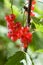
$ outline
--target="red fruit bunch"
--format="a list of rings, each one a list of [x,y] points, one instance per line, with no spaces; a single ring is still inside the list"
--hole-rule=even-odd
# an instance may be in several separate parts
[[[24,48],[27,48],[28,44],[32,41],[32,33],[30,32],[30,28],[28,26],[24,27],[23,28],[20,22],[13,22],[15,21],[15,17],[17,17],[13,14],[9,14],[11,15],[7,15],[6,14],[5,19],[7,23],[8,31],[7,35],[12,41],[16,41],[16,40],[20,39],[23,44]]]
[[[33,12],[35,4],[36,4],[36,1],[34,0],[32,0],[31,12],[30,14],[31,16],[35,16],[34,12]]]

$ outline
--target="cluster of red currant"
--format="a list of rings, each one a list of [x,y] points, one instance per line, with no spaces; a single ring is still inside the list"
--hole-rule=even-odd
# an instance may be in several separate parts
[[[36,1],[34,0],[32,2],[31,11],[30,15],[33,16],[35,16],[34,11],[33,13],[34,7],[34,6],[36,3]]]
[[[20,39],[23,44],[24,48],[27,48],[28,44],[31,42],[32,38],[32,33],[30,32],[30,28],[28,26],[24,27],[23,28],[20,22],[14,22],[15,18],[15,15],[14,14],[10,14],[10,15],[5,16],[5,21],[6,19],[8,29],[9,31],[7,35],[12,41],[16,41],[16,40]]]

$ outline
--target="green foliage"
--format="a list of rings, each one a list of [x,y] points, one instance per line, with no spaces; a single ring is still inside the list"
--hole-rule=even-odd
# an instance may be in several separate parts
[[[36,17],[32,17],[32,23],[30,24],[34,25],[34,27],[32,26],[34,28],[35,27],[35,29],[40,31],[43,32],[43,18],[41,18],[41,19]]]
[[[34,52],[36,50],[43,49],[43,39],[42,35],[43,37],[43,32],[37,31],[36,30],[33,34],[32,44],[31,42],[30,47],[34,49]]]
[[[32,56],[32,58],[34,65],[43,65],[43,52],[35,52]]]
[[[24,53],[20,51],[18,52],[8,60],[8,62],[4,65],[23,65],[23,63],[19,62],[22,60],[26,58],[25,55],[25,53]]]
[[[5,52],[4,50],[0,50],[0,65],[4,65],[6,61],[6,57]]]
[[[16,1],[18,0],[13,0],[14,4],[15,5],[21,9],[22,9],[25,3],[25,0],[20,0]]]
[[[7,14],[11,14],[12,13],[11,8],[11,4],[10,0],[0,0],[0,65],[43,65],[43,2],[37,1],[39,0],[35,1],[38,3],[36,3],[34,11],[37,15],[38,16],[32,17],[31,27],[31,31],[33,34],[32,42],[31,42],[29,46],[28,45],[27,53],[20,51],[22,48],[21,47],[17,48],[19,47],[16,47],[16,45],[20,45],[21,44],[20,40],[15,41],[17,42],[13,42],[6,36],[8,35],[6,35],[8,31],[6,27],[5,16]],[[23,26],[26,25],[26,19],[27,17],[24,13],[24,9],[23,9],[25,2],[25,0],[13,0],[13,5],[12,6],[13,10],[13,14],[17,15],[16,16],[15,22],[19,21],[20,22],[21,22]]]
[[[3,7],[4,1],[5,0],[0,0],[0,6]]]
[[[43,2],[41,1],[39,1],[37,0],[36,3],[35,7],[34,12],[38,13],[42,18],[43,16],[43,7],[42,9],[43,5]]]

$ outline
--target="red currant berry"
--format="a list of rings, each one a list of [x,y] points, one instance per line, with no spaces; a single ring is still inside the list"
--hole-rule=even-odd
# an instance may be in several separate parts
[[[7,36],[9,38],[11,38],[11,35],[8,31]]]
[[[15,20],[16,16],[14,14],[10,14],[10,18],[13,22]]]

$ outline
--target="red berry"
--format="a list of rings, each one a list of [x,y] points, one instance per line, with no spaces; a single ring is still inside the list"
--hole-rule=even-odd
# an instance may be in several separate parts
[[[32,3],[32,5],[36,4],[36,1],[33,0]]]
[[[31,10],[34,10],[34,6],[32,4]]]
[[[8,23],[10,21],[10,17],[7,15],[6,14],[5,19]]]
[[[12,34],[13,30],[11,29],[9,29],[10,34]]]
[[[11,38],[12,41],[16,41],[18,38],[19,37],[13,36]]]
[[[31,29],[27,26],[25,27],[24,28],[24,32],[29,32],[30,30]]]
[[[28,44],[26,42],[24,45],[24,48],[27,48]]]
[[[11,38],[11,36],[9,32],[7,34],[8,38]]]
[[[20,28],[21,27],[21,23],[20,22],[16,22],[15,25],[16,27]]]
[[[31,16],[35,16],[35,15],[32,11],[30,14]]]
[[[11,35],[11,40],[14,41],[14,37],[12,36]]]
[[[16,17],[14,14],[11,14],[9,15],[11,20],[14,21]]]
[[[32,38],[32,33],[28,32],[30,33],[28,33],[25,35],[27,40],[28,40],[29,44],[31,42]]]

